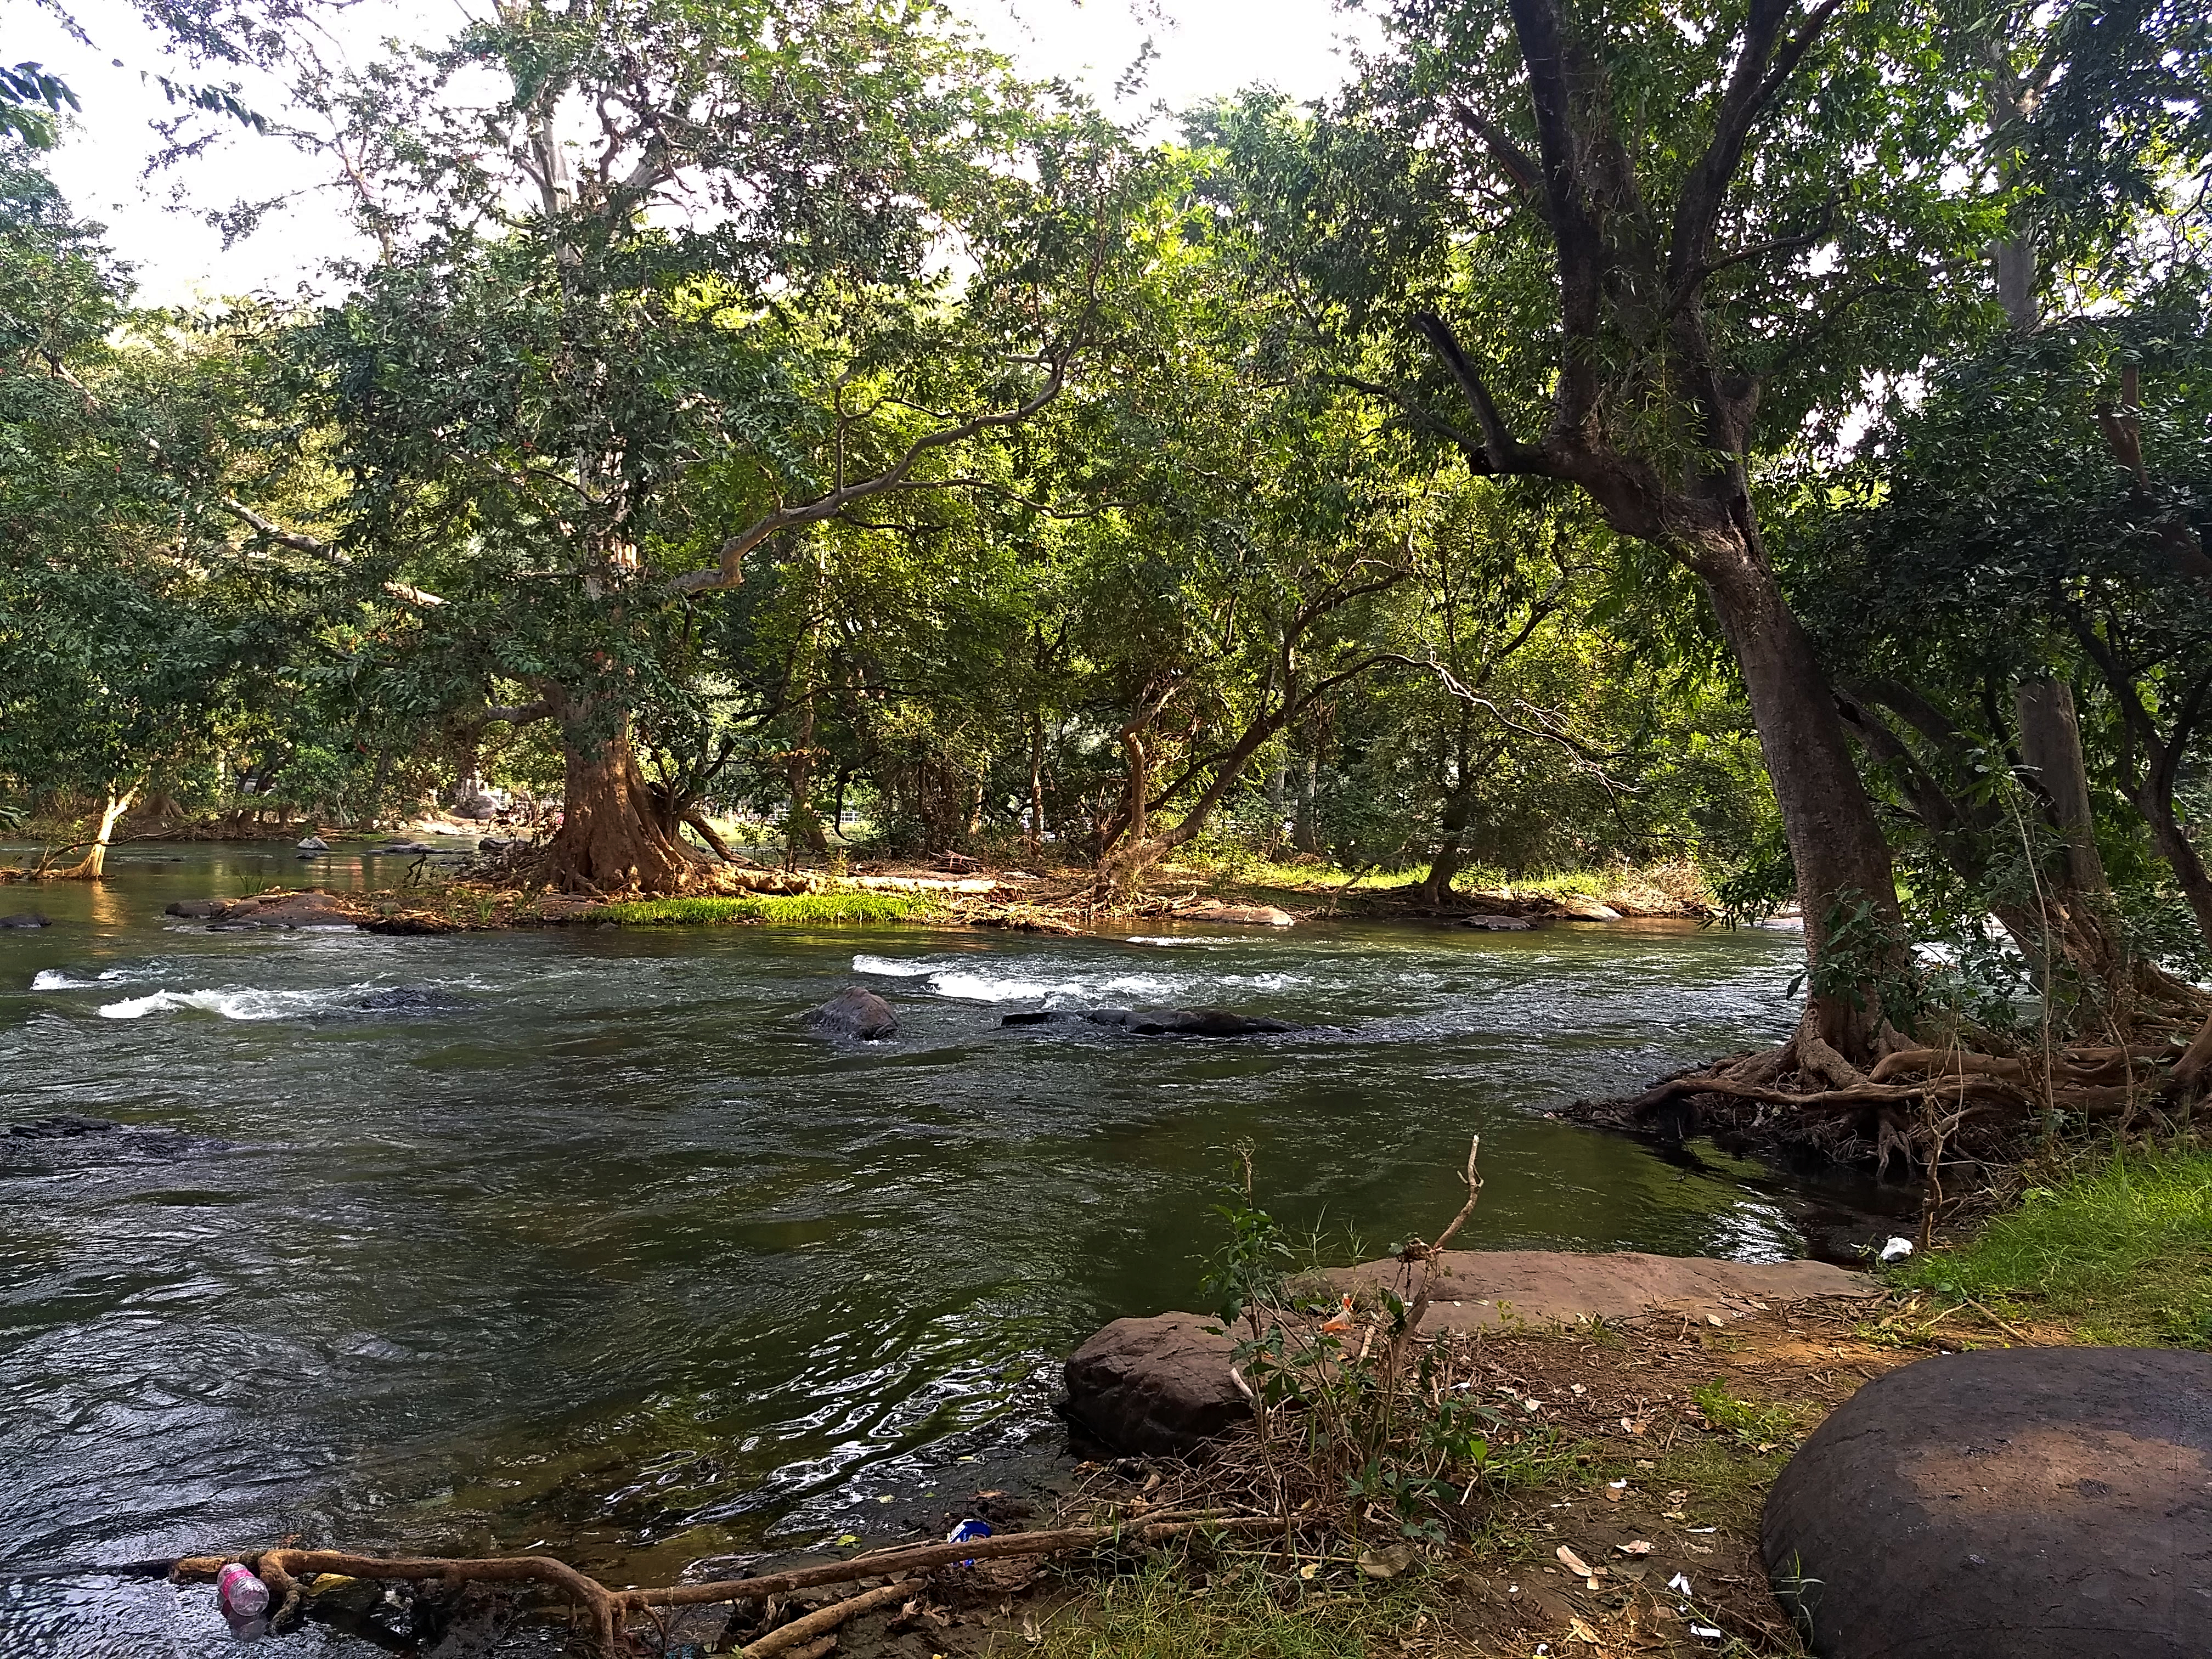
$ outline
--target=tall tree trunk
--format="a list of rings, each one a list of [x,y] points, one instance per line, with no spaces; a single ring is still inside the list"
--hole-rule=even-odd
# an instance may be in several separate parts
[[[1030,856],[1033,862],[1041,859],[1044,806],[1043,770],[1043,728],[1041,713],[1033,713],[1031,718],[1029,792],[1030,823],[1027,840]]]
[[[1755,726],[1796,868],[1809,963],[1814,976],[1805,1015],[1806,1028],[1855,1062],[1870,1057],[1883,1015],[1878,988],[1882,977],[1911,971],[1890,856],[1850,752],[1833,697],[1809,638],[1790,609],[1754,532],[1746,532],[1729,547],[1701,549],[1700,574],[1743,675]],[[1832,929],[1836,917],[1863,902],[1875,927],[1852,946],[1865,960],[1838,961]],[[1831,982],[1847,974],[1857,999]]]
[[[1301,853],[1317,855],[1322,852],[1319,833],[1317,805],[1318,786],[1316,758],[1310,753],[1304,756],[1297,777],[1297,791],[1292,819],[1291,837],[1292,846]]]
[[[1423,902],[1432,907],[1439,905],[1449,896],[1451,884],[1462,866],[1464,835],[1473,814],[1474,781],[1464,777],[1448,799],[1442,818],[1440,839],[1430,867],[1419,889]]]
[[[793,837],[814,854],[825,855],[830,852],[827,835],[811,801],[811,787],[815,767],[814,738],[816,721],[813,700],[811,694],[800,702],[799,730],[787,762],[787,776],[790,799],[790,811],[787,837],[787,845]]]
[[[542,876],[562,890],[612,893],[629,890],[660,894],[679,891],[690,866],[684,853],[662,823],[634,752],[628,713],[611,715],[586,700],[562,700],[556,708],[565,763],[562,822],[541,855]]]
[[[75,866],[59,873],[59,878],[98,881],[104,877],[104,859],[116,824],[127,811],[137,793],[134,787],[118,793],[111,790],[106,797],[95,837],[83,858]]]

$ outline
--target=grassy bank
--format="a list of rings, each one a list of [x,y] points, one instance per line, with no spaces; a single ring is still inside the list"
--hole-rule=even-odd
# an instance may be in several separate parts
[[[782,896],[760,895],[667,898],[612,902],[592,912],[592,919],[628,926],[685,926],[763,923],[784,926],[881,925],[930,919],[942,910],[942,902],[930,894],[866,891],[835,891]]]
[[[2061,1327],[2078,1340],[2106,1344],[2203,1346],[2212,1341],[2212,1152],[2194,1148],[2158,1152],[2135,1151],[2080,1163],[2045,1183],[2027,1187],[2015,1207],[1991,1219],[1969,1241],[1913,1259],[1894,1273],[1894,1282],[1958,1305],[1969,1297],[2017,1325]]]

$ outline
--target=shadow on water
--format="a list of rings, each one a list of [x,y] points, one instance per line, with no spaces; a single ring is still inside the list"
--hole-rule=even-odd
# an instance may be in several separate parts
[[[185,1153],[142,1157],[131,1134],[0,1142],[0,1564],[136,1559],[285,1535],[472,1550],[542,1545],[626,1582],[765,1541],[883,1528],[883,1495],[940,1478],[956,1460],[1051,1448],[1050,1361],[1106,1318],[1195,1304],[1214,1193],[1237,1141],[1254,1142],[1261,1198],[1295,1231],[1322,1228],[1379,1249],[1452,1212],[1468,1135],[1482,1133],[1486,1188],[1466,1243],[1776,1258],[1850,1248],[1881,1231],[1884,1193],[1780,1176],[1697,1148],[1668,1152],[1545,1118],[1546,1108],[1784,1032],[1794,939],[1653,926],[1482,934],[1383,927],[1042,940],[906,930],[581,931],[386,939],[348,931],[221,934],[164,920],[165,902],[278,881],[364,882],[360,861],[187,848],[117,858],[111,883],[37,891],[52,928],[0,934],[0,1066],[10,1122],[73,1113],[167,1133]],[[80,1654],[220,1651],[198,1604],[165,1588],[78,1582],[0,1589],[0,1650]],[[1041,1006],[1215,1005],[1331,1028],[1245,1043],[1132,1038],[1086,1027],[1000,1028],[1000,1013]],[[855,980],[893,1001],[902,1036],[863,1049],[816,1040],[798,1017]]]

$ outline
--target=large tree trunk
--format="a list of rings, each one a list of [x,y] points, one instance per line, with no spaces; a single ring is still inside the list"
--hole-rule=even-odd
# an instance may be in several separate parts
[[[814,734],[816,723],[813,701],[811,695],[800,703],[799,727],[787,762],[787,780],[790,795],[790,811],[787,836],[787,854],[794,840],[817,855],[827,855],[829,849],[828,837],[811,798],[815,769]]]
[[[99,881],[104,876],[104,859],[116,824],[129,808],[137,792],[133,788],[106,794],[95,837],[81,862],[58,873],[59,878]]]
[[[628,890],[664,894],[679,891],[690,866],[685,854],[661,823],[634,752],[628,714],[596,721],[587,702],[564,702],[558,712],[565,765],[562,823],[545,848],[540,864],[544,878],[565,890],[611,893]]]
[[[1700,573],[1744,678],[1753,718],[1795,866],[1811,975],[1804,1028],[1855,1063],[1869,1059],[1884,1016],[1878,988],[1883,978],[1911,971],[1890,856],[1853,759],[1832,693],[1809,638],[1790,609],[1760,545],[1747,533],[1730,549],[1701,549]],[[1849,963],[1838,958],[1833,928],[1863,903],[1871,929],[1854,929]]]
[[[1451,884],[1462,866],[1465,833],[1473,816],[1474,780],[1463,776],[1447,800],[1442,819],[1440,841],[1428,872],[1419,890],[1424,902],[1432,907],[1441,904],[1449,894]]]

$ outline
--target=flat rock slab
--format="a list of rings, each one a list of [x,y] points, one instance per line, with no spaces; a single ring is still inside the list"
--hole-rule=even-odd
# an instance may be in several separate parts
[[[168,905],[165,915],[207,921],[211,928],[264,927],[290,929],[306,927],[352,927],[357,919],[350,910],[319,890],[309,890],[238,898],[181,901]]]
[[[1826,1659],[2078,1659],[2087,1655],[2165,1659],[2212,1654],[2212,1354],[2165,1350],[2062,1348],[1978,1352],[1927,1359],[1873,1381],[1829,1416],[1781,1473],[1764,1508],[1762,1553],[1778,1595],[1811,1623],[1814,1650]]]
[[[1516,1321],[1534,1323],[1571,1322],[1595,1316],[1613,1322],[1656,1314],[1729,1322],[1762,1310],[1762,1305],[1838,1297],[1877,1297],[1882,1290],[1865,1274],[1811,1261],[1754,1263],[1623,1252],[1601,1254],[1533,1251],[1446,1251],[1441,1261],[1424,1330],[1476,1331]],[[1339,1289],[1353,1293],[1391,1290],[1408,1298],[1419,1284],[1413,1270],[1394,1258],[1334,1271],[1325,1276]]]

